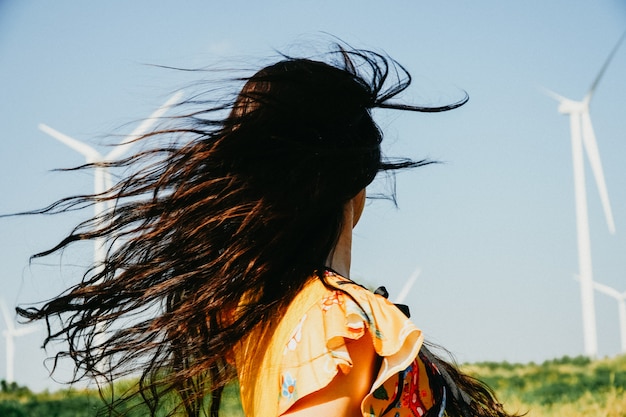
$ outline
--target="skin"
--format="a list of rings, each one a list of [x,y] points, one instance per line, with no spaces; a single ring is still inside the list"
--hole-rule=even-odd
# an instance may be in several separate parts
[[[377,356],[374,350],[371,337],[367,331],[364,336],[357,340],[350,340],[345,343],[352,360],[353,365],[349,373],[339,371],[331,383],[322,389],[298,400],[283,416],[298,417],[318,417],[322,416],[335,417],[362,417],[360,406],[362,399],[369,393],[377,368]],[[344,225],[336,246],[328,260],[328,266],[345,277],[349,277],[351,257],[352,230],[360,218],[365,202],[365,189],[346,204],[344,212]]]
[[[366,193],[364,189],[347,203],[344,209],[344,216],[343,227],[337,242],[327,261],[327,266],[337,272],[341,275],[348,278],[350,277],[351,254],[352,240],[352,232],[361,217],[365,203],[366,197]]]

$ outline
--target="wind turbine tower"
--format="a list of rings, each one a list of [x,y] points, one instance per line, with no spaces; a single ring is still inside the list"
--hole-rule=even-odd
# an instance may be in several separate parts
[[[584,153],[586,152],[596,182],[609,231],[611,235],[615,233],[614,221],[597,144],[590,117],[589,108],[592,97],[598,85],[620,45],[626,36],[626,31],[615,46],[604,63],[586,95],[582,100],[576,101],[566,98],[551,91],[546,93],[559,102],[558,112],[569,115],[570,123],[575,194],[579,272],[581,295],[584,343],[584,352],[589,357],[596,357],[598,352],[594,297],[594,288],[586,189],[585,183],[584,160]]]
[[[15,342],[14,338],[31,333],[37,330],[37,326],[33,325],[16,328],[14,324],[13,315],[11,315],[4,301],[0,298],[0,308],[5,322],[6,328],[3,332],[6,342],[6,376],[5,378],[7,383],[11,383],[15,381],[14,370],[15,348]]]

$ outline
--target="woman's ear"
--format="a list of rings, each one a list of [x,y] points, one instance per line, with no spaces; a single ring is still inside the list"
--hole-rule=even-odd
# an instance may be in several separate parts
[[[352,226],[355,227],[359,220],[363,211],[366,199],[366,192],[364,188],[352,199],[353,211],[353,217]]]

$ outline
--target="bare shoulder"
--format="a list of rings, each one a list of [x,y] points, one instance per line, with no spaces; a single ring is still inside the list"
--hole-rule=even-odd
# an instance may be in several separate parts
[[[369,392],[378,368],[378,357],[374,349],[372,339],[368,331],[358,340],[346,340],[346,346],[352,360],[352,367],[349,373],[338,372],[329,385],[300,399],[282,415],[284,416],[297,417],[317,417],[321,416],[336,417],[344,417],[363,416],[360,409],[361,401]]]

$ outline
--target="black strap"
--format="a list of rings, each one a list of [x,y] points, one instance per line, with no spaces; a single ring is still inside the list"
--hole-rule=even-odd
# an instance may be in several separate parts
[[[403,304],[394,304],[406,317],[410,318],[410,310],[408,306]],[[388,292],[384,286],[380,286],[373,292],[376,294],[381,295],[385,298],[389,299],[389,294]]]

